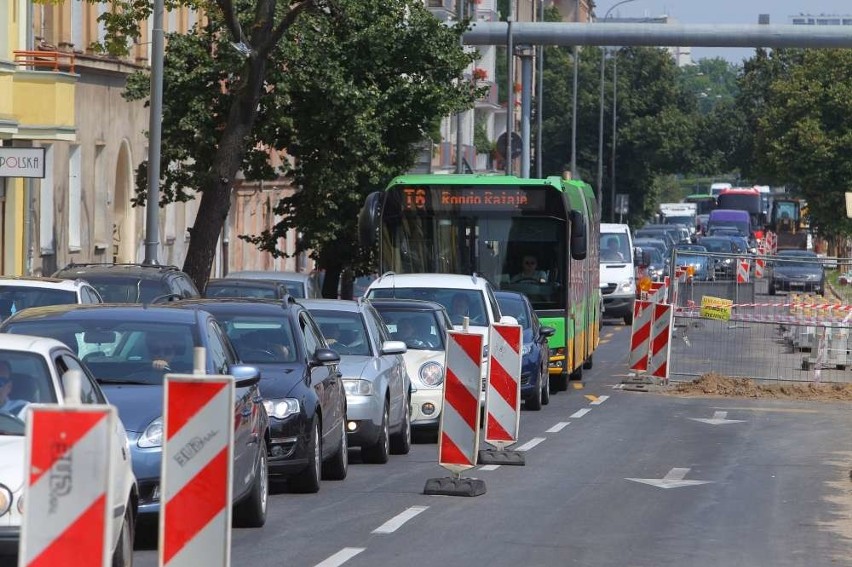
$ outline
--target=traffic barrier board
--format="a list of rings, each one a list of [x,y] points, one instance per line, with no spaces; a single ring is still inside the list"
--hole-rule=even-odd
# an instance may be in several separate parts
[[[738,258],[736,263],[737,265],[737,272],[736,276],[737,280],[737,284],[741,284],[748,283],[749,281],[750,261],[747,259]]]
[[[651,376],[667,381],[669,377],[669,364],[671,345],[673,310],[671,305],[657,304],[653,308],[654,316],[652,327],[649,360],[649,370]]]
[[[764,244],[761,244],[758,249],[758,256],[755,260],[755,270],[754,274],[756,279],[763,279],[765,269],[766,261],[764,257],[766,252],[765,249]]]
[[[448,331],[447,338],[445,373],[443,392],[443,409],[441,413],[439,443],[439,465],[453,472],[457,473],[476,466],[479,439],[481,373],[481,365],[483,346],[483,338],[480,334]]]
[[[648,366],[649,342],[651,334],[651,328],[653,313],[653,302],[646,300],[635,300],[633,308],[633,320],[631,332],[630,351],[628,361],[629,369],[638,372],[643,372],[647,370]]]
[[[112,465],[113,455],[112,438],[117,419],[114,408],[104,405],[73,406],[31,405],[26,423],[24,508],[18,563],[22,567],[49,567],[67,565],[78,567],[105,567],[111,565],[112,529]]]
[[[495,324],[490,329],[487,390],[486,401],[485,441],[501,449],[516,442],[518,437],[520,414],[520,391],[522,332],[522,326]]]
[[[233,376],[167,374],[165,378],[164,401],[164,439],[162,453],[159,565],[172,567],[228,567],[230,560],[233,441],[234,383]]]

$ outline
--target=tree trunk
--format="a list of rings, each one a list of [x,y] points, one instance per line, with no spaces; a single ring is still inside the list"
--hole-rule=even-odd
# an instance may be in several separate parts
[[[191,278],[202,293],[209,279],[218,241],[230,208],[230,197],[235,177],[240,169],[246,148],[246,140],[252,130],[265,77],[266,58],[252,59],[247,63],[248,77],[246,83],[236,96],[229,113],[228,120],[219,141],[215,163],[202,187],[202,194],[194,225],[190,231],[190,241],[183,269]]]

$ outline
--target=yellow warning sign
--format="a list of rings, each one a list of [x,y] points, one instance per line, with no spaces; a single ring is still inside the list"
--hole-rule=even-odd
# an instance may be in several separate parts
[[[706,318],[726,321],[730,320],[733,301],[728,299],[719,298],[710,296],[703,296],[701,301],[700,314],[701,318]]]

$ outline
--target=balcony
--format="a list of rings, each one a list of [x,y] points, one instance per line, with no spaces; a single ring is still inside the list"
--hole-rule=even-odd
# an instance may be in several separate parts
[[[491,81],[487,82],[488,89],[484,96],[479,97],[475,103],[475,108],[480,109],[486,109],[491,108],[495,109],[499,108],[498,95],[498,88],[497,84]]]
[[[59,140],[71,141],[75,140],[75,92],[78,75],[75,74],[75,64],[74,55],[70,53],[50,51],[18,51],[14,53],[16,70],[11,74],[12,82],[12,115],[18,124],[15,138],[22,139]]]
[[[432,13],[441,21],[446,21],[455,16],[455,0],[426,0],[426,7]]]

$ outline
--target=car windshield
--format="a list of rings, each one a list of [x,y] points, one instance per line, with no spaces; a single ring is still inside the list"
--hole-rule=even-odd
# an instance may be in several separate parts
[[[103,275],[93,274],[85,274],[85,279],[96,288],[105,303],[147,303],[160,296],[171,292],[159,279],[146,279],[128,276]]]
[[[0,288],[0,319],[4,319],[21,310],[31,307],[78,303],[75,291],[24,286],[5,285]]]
[[[98,380],[104,383],[128,382],[160,385],[166,372],[191,373],[193,369],[193,347],[199,343],[194,327],[184,324],[156,321],[119,321],[109,318],[108,311],[104,311],[104,319],[70,321],[66,319],[59,321],[46,318],[13,322],[5,328],[6,332],[54,338],[68,345],[82,360]]]
[[[622,263],[630,258],[628,234],[624,233],[601,233],[600,238],[600,260],[604,263]]]
[[[778,267],[795,267],[799,268],[806,267],[816,270],[822,270],[822,267],[819,258],[815,256],[799,255],[778,255],[777,257]]]
[[[348,355],[371,356],[371,350],[365,323],[360,313],[354,312],[331,310],[309,310],[322,331],[330,347],[342,355]]]
[[[247,363],[287,363],[296,361],[297,355],[292,328],[287,319],[283,317],[260,317],[241,315],[216,315],[217,319],[223,327],[242,362]]]
[[[484,295],[481,291],[474,289],[455,289],[411,287],[411,288],[396,287],[372,289],[369,294],[369,299],[388,299],[392,298],[405,299],[415,299],[436,302],[444,306],[448,313],[453,325],[462,325],[465,316],[469,317],[469,325],[487,326],[489,322],[484,300]]]
[[[522,328],[526,330],[531,328],[531,320],[526,306],[521,298],[517,297],[511,297],[499,296],[497,300],[502,314],[514,317]]]
[[[732,242],[727,239],[703,239],[700,244],[704,247],[710,252],[732,253]]]
[[[436,317],[436,311],[413,311],[385,308],[377,308],[385,324],[391,339],[405,342],[409,350],[444,350],[443,333]]]
[[[277,299],[277,293],[275,288],[267,286],[261,286],[253,287],[249,285],[237,285],[225,283],[218,284],[208,284],[204,297],[213,298],[250,298],[273,299]]]
[[[0,435],[24,435],[24,419],[27,407],[32,403],[56,403],[57,401],[49,369],[44,358],[36,353],[8,350],[0,350]]]

